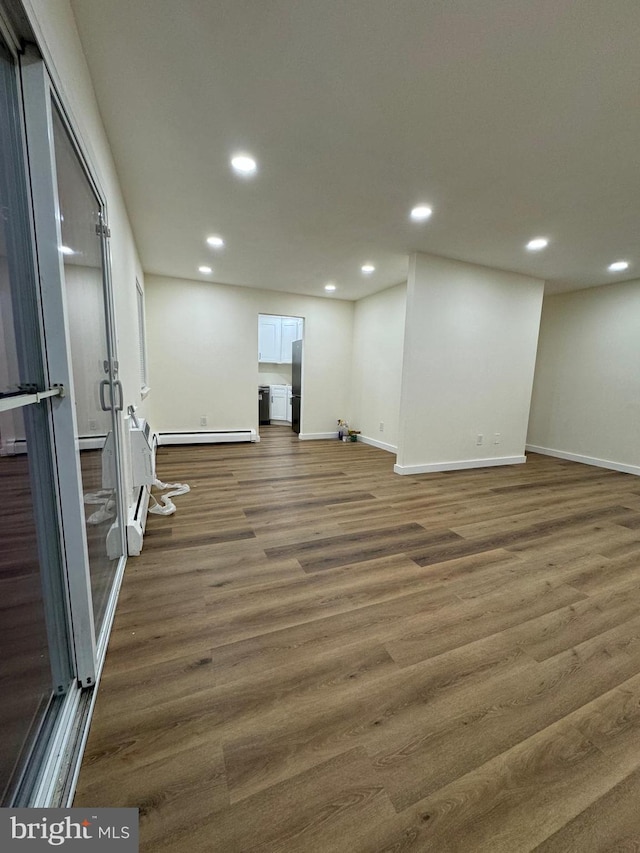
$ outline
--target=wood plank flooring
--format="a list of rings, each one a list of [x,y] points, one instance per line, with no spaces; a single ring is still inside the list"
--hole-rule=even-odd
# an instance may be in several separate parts
[[[128,564],[74,805],[140,807],[142,851],[165,853],[413,853],[557,853],[640,850],[640,481],[633,476],[531,454],[526,465],[405,477],[392,474],[393,456],[361,443],[299,442],[286,427],[262,428],[260,444],[160,448],[157,469],[162,480],[191,483],[172,517],[150,516],[143,553]]]

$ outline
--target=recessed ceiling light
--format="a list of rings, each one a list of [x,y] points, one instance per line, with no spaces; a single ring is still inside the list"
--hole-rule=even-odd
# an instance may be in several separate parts
[[[411,211],[410,216],[412,220],[417,221],[424,221],[428,219],[432,214],[432,208],[426,205],[419,205],[414,207]]]
[[[368,263],[363,265],[362,265],[361,269],[362,273],[367,275],[373,273],[375,270],[375,266],[372,264]]]
[[[612,263],[608,266],[608,270],[612,272],[617,272],[627,270],[629,267],[629,262],[625,261],[617,261]]]
[[[547,247],[549,242],[547,238],[540,237],[530,240],[526,245],[526,249],[529,251],[538,251],[542,250]]]
[[[208,266],[204,265],[198,267],[199,272],[204,274],[208,274],[212,273],[212,268]]]
[[[249,176],[254,174],[257,169],[257,164],[254,158],[247,154],[243,153],[238,153],[232,157],[231,164],[234,171],[238,174],[244,176]]]
[[[225,243],[224,239],[219,235],[212,235],[207,238],[206,242],[209,246],[215,249],[220,249],[224,247]]]
[[[63,245],[59,247],[59,251],[64,255],[72,255],[76,254],[76,252],[68,246]]]
[[[336,285],[332,283],[329,283],[324,286],[325,291],[332,292],[336,290]]]

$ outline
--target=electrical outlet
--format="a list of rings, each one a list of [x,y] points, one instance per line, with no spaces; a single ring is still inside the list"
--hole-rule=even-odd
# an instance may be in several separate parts
[[[200,426],[205,427],[203,426],[207,426],[207,418],[206,416],[202,416],[200,419]]]
[[[495,433],[494,436],[494,445],[500,445],[502,440],[501,433]]]
[[[89,419],[88,424],[89,430],[93,431],[97,430],[97,424],[96,420],[93,419]]]
[[[379,425],[379,431],[382,432],[384,431],[384,422],[380,422]]]
[[[483,445],[484,438],[482,434],[477,434],[476,439],[476,445],[479,446]]]

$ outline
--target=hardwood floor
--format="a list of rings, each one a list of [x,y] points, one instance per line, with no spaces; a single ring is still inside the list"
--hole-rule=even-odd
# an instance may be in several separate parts
[[[129,559],[75,802],[79,806],[139,806],[142,850],[163,853],[297,853],[478,853],[640,851],[640,481],[634,476],[531,454],[526,465],[405,477],[392,474],[393,456],[361,443],[300,442],[284,427],[270,427],[259,444],[160,448],[157,469],[162,480],[191,483],[192,492],[176,499],[178,512],[172,517],[150,516],[142,556]]]

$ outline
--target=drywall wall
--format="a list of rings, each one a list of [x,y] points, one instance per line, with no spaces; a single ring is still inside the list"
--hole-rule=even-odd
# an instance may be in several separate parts
[[[107,137],[103,126],[72,10],[68,0],[23,0],[24,7],[56,87],[61,97],[85,156],[106,199],[108,219],[111,232],[110,251],[120,379],[122,383],[125,409],[130,404],[139,405],[141,401],[136,296],[135,279],[144,282],[142,270]],[[125,464],[126,486],[130,484],[128,465]]]
[[[259,384],[268,385],[274,384],[279,385],[290,385],[292,381],[292,370],[291,365],[287,364],[278,365],[259,363]]]
[[[365,441],[393,452],[397,452],[406,301],[406,283],[378,293],[356,302],[354,315],[352,401],[352,426],[360,431]]]
[[[160,432],[258,429],[257,389],[261,380],[258,368],[258,313],[266,313],[304,317],[302,437],[330,436],[336,433],[336,420],[349,410],[352,344],[353,304],[345,301],[147,275],[145,296],[151,393],[148,398],[150,423]],[[206,426],[201,426],[201,418],[207,418]]]
[[[640,474],[640,280],[545,297],[544,301],[527,442],[530,448]]]
[[[397,473],[413,473],[519,462],[523,462],[544,282],[529,277],[419,253],[411,257],[408,283],[398,456]]]

